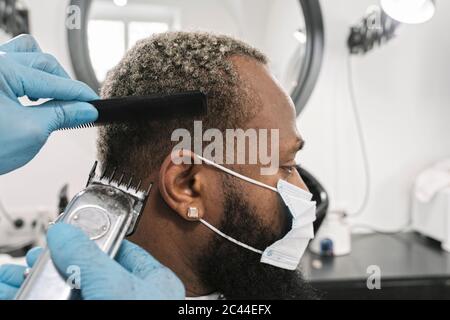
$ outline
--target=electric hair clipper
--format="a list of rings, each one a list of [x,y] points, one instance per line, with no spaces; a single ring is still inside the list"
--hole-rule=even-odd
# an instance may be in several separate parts
[[[140,216],[143,210],[150,191],[151,184],[147,191],[140,190],[141,182],[133,187],[133,177],[124,184],[124,174],[115,180],[116,169],[107,177],[106,169],[100,177],[95,174],[97,162],[91,170],[86,188],[76,195],[62,214],[58,217],[57,221],[75,225],[83,230],[99,247],[103,251],[114,258],[124,237],[132,234],[136,227]],[[16,300],[66,300],[79,299],[79,290],[72,284],[64,279],[56,268],[51,259],[49,251],[47,247],[36,262],[16,295]]]

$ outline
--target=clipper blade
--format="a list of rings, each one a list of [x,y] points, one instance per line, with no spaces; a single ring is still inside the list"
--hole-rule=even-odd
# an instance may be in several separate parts
[[[134,185],[135,180],[134,176],[130,175],[129,179],[125,179],[126,175],[123,171],[119,176],[117,167],[113,167],[111,171],[106,166],[100,176],[96,175],[96,171],[98,164],[97,160],[93,166],[90,172],[88,180],[86,186],[97,183],[100,184],[112,186],[126,193],[131,194],[140,199],[146,199],[150,192],[152,185],[151,183],[147,189],[141,189],[142,181],[140,180]]]
[[[98,163],[96,160],[90,172],[86,188],[96,185],[100,185],[119,190],[135,200],[135,204],[132,221],[129,229],[127,232],[127,237],[134,233],[136,226],[145,207],[153,184],[151,182],[147,189],[141,189],[142,182],[140,179],[137,184],[134,184],[135,178],[131,175],[127,180],[125,173],[118,174],[119,170],[115,167],[110,171],[106,166],[100,176],[96,175],[96,171]]]

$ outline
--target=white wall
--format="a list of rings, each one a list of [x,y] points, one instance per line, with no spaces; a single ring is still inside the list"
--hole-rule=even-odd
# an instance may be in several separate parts
[[[413,179],[422,168],[437,160],[450,156],[449,123],[450,115],[450,74],[449,69],[450,39],[445,35],[450,26],[447,16],[450,6],[449,1],[439,1],[437,14],[432,21],[424,25],[402,27],[397,39],[365,56],[354,58],[354,77],[356,85],[356,94],[362,117],[371,165],[372,194],[368,208],[358,221],[365,222],[387,229],[401,227],[408,219],[408,196]],[[307,141],[306,149],[300,157],[302,164],[316,175],[330,191],[333,208],[345,206],[351,211],[357,207],[362,196],[364,183],[358,142],[349,103],[346,73],[346,41],[349,25],[358,21],[370,4],[374,4],[378,0],[321,0],[326,30],[326,50],[324,63],[318,85],[307,107],[299,120],[299,126]],[[81,130],[70,133],[64,132],[55,134],[34,161],[16,172],[0,177],[0,198],[6,207],[14,211],[43,206],[53,209],[56,205],[57,190],[66,182],[70,181],[72,193],[82,188],[88,171],[95,158],[95,130]],[[66,43],[66,31],[64,27],[64,11],[68,0],[26,1],[31,11],[31,23],[32,31],[44,50],[53,53],[70,72],[71,68]]]
[[[398,37],[388,44],[369,53],[365,56],[354,58],[353,66],[356,95],[363,124],[370,162],[372,194],[367,209],[356,221],[392,230],[403,226],[409,219],[409,195],[414,178],[423,168],[440,159],[450,156],[450,39],[447,35],[450,25],[449,15],[450,1],[437,1],[438,9],[433,20],[423,25],[403,26],[399,31]],[[326,50],[324,63],[318,85],[306,109],[299,119],[299,126],[307,141],[306,150],[300,158],[304,165],[319,177],[330,191],[333,209],[344,207],[351,211],[355,210],[361,201],[364,183],[360,152],[348,94],[346,58],[347,54],[346,41],[350,24],[357,22],[370,4],[376,4],[377,0],[321,0],[326,30]]]
[[[0,177],[0,198],[7,210],[14,212],[18,211],[35,210],[37,206],[50,210],[55,210],[57,205],[57,193],[64,183],[70,181],[70,190],[72,194],[80,190],[85,183],[87,173],[95,158],[95,130],[79,130],[69,133],[67,131],[54,133],[42,150],[34,160],[24,167],[12,173]],[[68,1],[64,0],[47,0],[43,1],[27,0],[25,3],[30,10],[31,30],[43,50],[52,53],[71,74],[72,72],[66,41],[66,30],[64,26],[65,11]]]

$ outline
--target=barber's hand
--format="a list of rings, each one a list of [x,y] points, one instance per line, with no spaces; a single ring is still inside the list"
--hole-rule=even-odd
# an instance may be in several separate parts
[[[35,40],[30,35],[21,35],[0,46],[0,175],[18,168],[26,164],[37,154],[53,131],[63,128],[71,127],[95,121],[98,116],[97,110],[92,106],[84,101],[98,99],[97,94],[84,83],[70,79],[66,72],[53,56],[42,52]],[[17,98],[25,95],[32,99],[46,98],[54,99],[38,106],[30,107],[22,106]]]
[[[13,300],[19,288],[24,280],[24,273],[27,267],[23,266],[10,264],[0,266],[0,300]],[[27,254],[26,259],[28,267],[32,267],[37,259],[41,251],[41,248],[32,248]]]
[[[162,265],[144,250],[128,241],[123,241],[115,261],[110,258],[103,252],[79,229],[68,224],[58,223],[49,229],[47,239],[52,259],[61,274],[69,276],[73,274],[66,272],[76,265],[80,271],[80,286],[82,298],[87,300],[92,299],[96,300],[143,299],[149,300],[184,299],[185,295],[184,286],[174,273]],[[0,268],[0,299],[12,298],[15,293],[11,293],[18,284],[17,279],[23,278],[24,267],[13,266],[17,269],[3,273]],[[13,278],[15,281],[6,281],[5,278]],[[2,286],[9,286],[3,291]],[[11,265],[5,268],[12,269]],[[7,277],[1,275],[7,273]]]

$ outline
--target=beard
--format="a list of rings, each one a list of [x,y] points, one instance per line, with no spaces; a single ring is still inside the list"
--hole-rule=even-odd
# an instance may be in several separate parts
[[[241,247],[217,235],[199,259],[199,270],[202,281],[209,287],[224,295],[226,299],[248,299],[252,300],[269,299],[310,300],[319,298],[317,293],[303,278],[299,270],[292,271],[283,269],[266,264],[260,262],[261,255]],[[218,229],[237,240],[262,250],[283,237],[290,228],[290,221],[286,221],[282,235],[276,235],[271,228],[263,225],[254,209],[242,197],[243,192],[238,192],[238,188],[230,182],[228,177],[224,176],[223,184],[224,196],[224,218]]]

